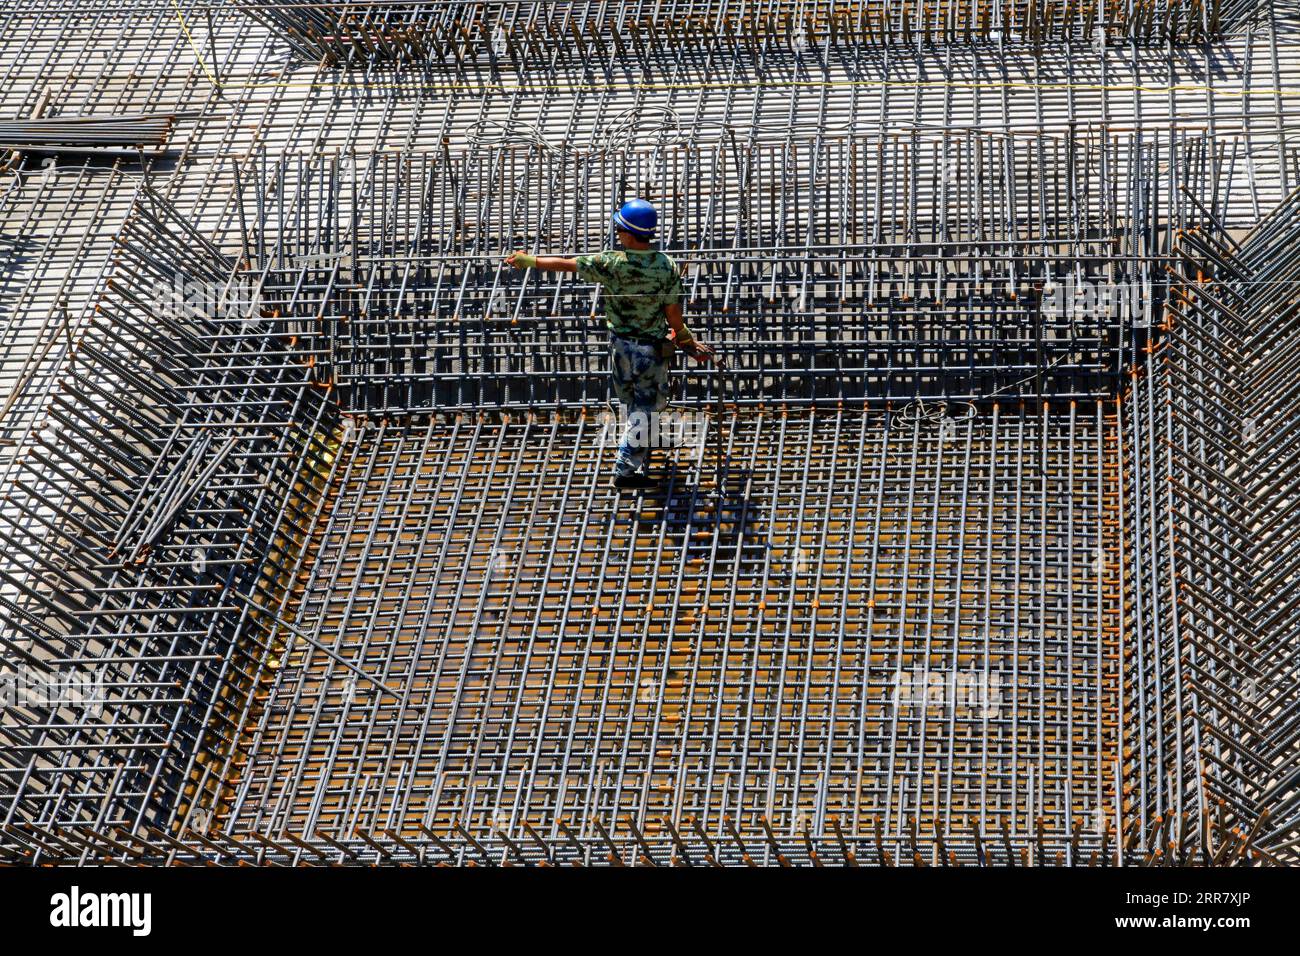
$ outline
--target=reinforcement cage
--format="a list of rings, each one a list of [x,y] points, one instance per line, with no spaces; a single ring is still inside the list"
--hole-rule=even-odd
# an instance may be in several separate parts
[[[447,93],[436,137],[375,135],[384,149],[320,149],[327,118],[301,154],[256,141],[238,162],[205,162],[198,198],[184,211],[146,178],[117,237],[90,323],[78,329],[11,461],[0,535],[0,641],[11,664],[0,736],[0,855],[16,862],[563,864],[1294,863],[1297,841],[1292,428],[1297,151],[1257,90],[1232,117],[1169,89],[1165,122],[1141,122],[1151,91],[1134,88],[1130,112],[1088,117],[1086,84],[1055,89],[1090,38],[1105,69],[1105,38],[1198,42],[1254,24],[1262,4],[1198,4],[864,4],[856,27],[827,4],[714,4],[715,21],[667,27],[659,4],[454,4],[407,30],[401,5],[261,4],[242,11],[281,30],[294,56],[397,89],[381,106],[357,105],[348,123]],[[605,486],[619,428],[609,413],[599,291],[580,282],[506,270],[505,252],[606,247],[610,205],[637,193],[661,206],[663,245],[687,267],[690,324],[722,349],[726,373],[679,366],[672,403],[689,440],[653,452],[662,488],[629,504]],[[975,40],[1039,70],[1032,111],[1002,83],[998,124],[947,84],[905,109],[859,91],[907,45]],[[610,77],[667,63],[686,87],[733,61],[745,82],[654,97]],[[631,40],[608,46],[592,25],[612,15]],[[734,92],[780,79],[780,98]],[[565,101],[576,78],[600,91]]]
[[[717,342],[728,367],[725,383],[688,368],[677,378],[677,402],[711,401],[720,386],[729,402],[745,405],[1103,397],[1112,393],[1161,308],[1168,282],[1164,267],[1177,229],[1224,214],[1229,157],[1199,134],[1166,138],[1123,135],[1007,136],[973,133],[852,136],[582,153],[515,147],[281,160],[247,185],[245,205],[267,228],[246,238],[257,293],[288,324],[321,383],[334,385],[351,411],[396,415],[433,409],[582,407],[604,404],[606,351],[598,291],[572,277],[513,272],[502,261],[509,250],[602,249],[612,244],[607,210],[624,195],[647,195],[663,207],[662,243],[685,269],[689,323],[707,340]]]
[[[597,3],[575,0],[538,4],[523,0],[487,0],[483,2],[365,2],[318,4],[237,0],[236,4],[250,16],[280,32],[300,57],[339,66],[387,60],[418,63],[444,69],[481,69],[494,76],[501,67],[543,75],[557,59],[603,59],[612,52],[648,63],[686,51],[717,50],[734,54],[824,46],[867,47],[895,44],[1022,44],[1036,48],[1066,42],[1106,43],[1121,40],[1144,44],[1191,43],[1243,28],[1263,12],[1261,0],[939,0],[931,3],[903,0],[694,0],[666,3],[644,0]]]

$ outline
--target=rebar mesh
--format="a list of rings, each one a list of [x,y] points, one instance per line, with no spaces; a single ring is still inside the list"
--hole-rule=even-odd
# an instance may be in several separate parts
[[[206,315],[184,299],[166,301],[179,278],[224,288],[233,264],[152,192],[132,212],[116,245],[123,261],[40,427],[14,461],[6,508],[23,519],[0,527],[4,553],[0,570],[0,645],[24,681],[10,679],[0,771],[8,796],[4,820],[92,822],[99,826],[169,826],[196,792],[209,786],[207,762],[229,748],[240,719],[238,703],[266,650],[263,621],[250,609],[282,603],[314,495],[312,469],[320,468],[338,413],[297,363],[270,350],[267,337],[239,332],[257,324],[257,316]]]
[[[727,400],[741,404],[1018,398],[1097,398],[1114,392],[1120,345],[1136,345],[1164,300],[1166,250],[1178,225],[1202,215],[1183,191],[1217,181],[1226,171],[1200,136],[1166,145],[1127,137],[1010,137],[971,134],[788,139],[783,143],[572,154],[507,147],[373,156],[288,159],[262,174],[245,205],[261,210],[287,194],[266,233],[253,237],[263,293],[311,357],[318,381],[337,386],[341,401],[357,413],[394,414],[449,407],[539,407],[603,405],[607,392],[600,295],[572,277],[513,273],[502,260],[511,249],[608,248],[607,209],[626,195],[645,195],[663,206],[662,244],[684,267],[692,325],[728,359]],[[678,401],[710,400],[710,376],[684,370],[677,383]],[[1157,194],[1147,195],[1161,159],[1177,171]],[[1080,304],[1096,288],[1112,296],[1103,309]]]
[[[258,21],[281,32],[300,57],[337,64],[355,64],[385,60],[403,60],[461,69],[474,63],[525,71],[545,70],[554,60],[629,52],[645,61],[687,49],[719,48],[734,53],[772,48],[801,49],[814,45],[1021,43],[1037,47],[1070,41],[1101,42],[1120,38],[1143,43],[1193,42],[1244,26],[1261,13],[1258,0],[944,0],[927,4],[913,0],[694,0],[670,3],[639,1],[606,4],[579,2],[532,3],[527,0],[500,0],[476,3],[417,1],[412,2],[288,3],[238,0],[237,6]]]
[[[4,5],[6,116],[64,136],[69,114],[174,116],[164,147],[147,156],[13,153],[4,157],[4,415],[0,647],[21,674],[76,676],[90,700],[6,702],[0,725],[0,856],[25,863],[1088,864],[1295,862],[1296,846],[1291,421],[1298,154],[1287,111],[1296,64],[1294,11],[1286,4],[864,4],[762,4],[616,4],[92,4]],[[638,193],[660,204],[664,245],[689,267],[689,322],[729,359],[728,373],[681,368],[672,405],[692,441],[654,454],[663,489],[622,503],[605,484],[614,449],[595,289],[502,268],[507,250],[574,252],[606,246],[610,205]]]
[[[1295,194],[1243,238],[1205,229],[1185,234],[1173,272],[1179,283],[1165,320],[1163,341],[1147,356],[1124,401],[1129,569],[1136,601],[1128,613],[1126,646],[1133,674],[1125,705],[1131,715],[1125,787],[1143,819],[1190,810],[1202,818],[1220,808],[1249,819],[1263,819],[1264,838],[1293,852],[1296,839],[1295,682],[1294,605],[1289,532],[1293,519],[1290,453],[1284,439],[1293,426],[1294,356],[1288,341],[1298,302],[1294,235],[1300,216],[1300,194]]]
[[[828,815],[856,834],[878,814],[890,839],[901,839],[911,817],[925,830],[967,818],[1023,842],[1037,822],[1066,833],[1075,817],[1109,816],[1102,785],[1114,769],[1114,645],[1104,633],[1100,526],[1108,505],[1100,474],[1106,424],[1100,402],[1089,407],[966,422],[948,429],[893,423],[886,413],[746,415],[728,421],[722,497],[707,494],[712,466],[675,455],[667,489],[630,513],[601,485],[613,448],[591,421],[426,424],[363,429],[335,474],[334,499],[305,590],[298,626],[393,689],[382,695],[318,652],[279,670],[250,745],[245,787],[233,800],[229,832],[415,830],[415,821],[443,834],[459,824],[479,838],[529,825],[554,840],[559,819],[581,833],[629,814],[648,832],[663,832],[658,818],[695,818],[714,839],[725,840],[724,814],[752,833],[761,815],[784,837],[827,832]],[[967,696],[954,708],[925,706],[933,682],[960,679]]]

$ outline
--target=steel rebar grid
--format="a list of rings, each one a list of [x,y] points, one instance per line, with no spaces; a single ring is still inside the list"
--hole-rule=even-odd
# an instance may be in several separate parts
[[[864,838],[845,835],[831,817],[831,836],[822,840],[806,833],[794,839],[776,834],[764,818],[758,833],[743,833],[733,824],[724,840],[713,840],[692,821],[663,820],[661,832],[650,835],[628,820],[586,838],[563,826],[561,839],[552,841],[527,828],[521,840],[502,835],[480,838],[461,831],[444,837],[429,831],[415,835],[357,830],[347,837],[276,835],[186,834],[182,840],[157,829],[134,835],[115,828],[105,833],[85,826],[54,830],[34,825],[0,826],[0,859],[13,863],[59,865],[73,862],[116,865],[173,866],[395,866],[886,866],[1125,866],[1186,865],[1202,859],[1224,866],[1245,863],[1256,857],[1252,834],[1233,831],[1220,821],[1212,821],[1205,833],[1159,825],[1146,834],[1129,834],[1121,841],[1103,839],[1097,848],[1083,853],[1081,824],[1063,841],[1039,830],[1031,844],[1014,844],[1005,834],[987,840],[971,825],[943,833],[912,830],[902,842],[881,833]]]
[[[909,0],[689,0],[665,4],[656,0],[627,0],[612,4],[561,2],[539,4],[526,0],[473,3],[440,3],[427,0],[332,3],[237,0],[236,7],[279,33],[305,60],[352,65],[383,60],[404,60],[460,69],[472,64],[530,72],[549,69],[555,61],[606,55],[612,49],[646,60],[688,49],[718,49],[735,54],[782,47],[798,51],[813,46],[939,45],[968,43],[1024,44],[1035,48],[1072,41],[1103,44],[1120,40],[1142,43],[1200,42],[1224,32],[1239,30],[1264,13],[1261,0],[1106,0],[1099,2],[948,0],[927,4]]]
[[[701,486],[713,472],[676,453],[667,490],[633,515],[621,515],[602,480],[612,452],[609,433],[592,420],[501,423],[464,420],[356,429],[339,465],[296,626],[313,640],[277,670],[251,740],[227,833],[433,831],[524,839],[523,824],[554,840],[562,822],[588,838],[631,813],[640,829],[662,836],[658,818],[695,818],[714,839],[726,840],[725,814],[751,834],[765,815],[778,834],[829,838],[829,815],[852,837],[869,837],[877,814],[891,841],[971,817],[989,840],[1005,829],[1020,847],[1037,829],[1068,835],[1077,816],[1114,825],[1102,788],[1114,768],[1115,703],[1105,704],[1115,652],[1102,630],[1102,407],[1073,408],[939,425],[855,412],[742,416],[729,423],[723,498],[716,505]],[[929,681],[960,679],[972,679],[969,699],[952,709],[924,705]],[[381,695],[314,648],[323,642],[395,691]]]
[[[691,324],[729,359],[728,397],[743,404],[986,399],[1009,397],[1097,398],[1112,393],[1119,363],[1120,329],[1146,329],[1164,298],[1164,261],[1177,224],[1220,213],[1221,155],[1202,136],[1168,146],[1122,137],[1075,140],[966,134],[789,139],[784,144],[566,154],[503,146],[473,151],[288,159],[256,171],[241,208],[265,230],[243,238],[264,273],[263,291],[314,363],[314,373],[355,412],[402,414],[437,408],[590,406],[606,400],[605,345],[598,323],[599,295],[578,280],[514,274],[501,261],[506,251],[598,250],[609,243],[606,210],[626,194],[646,195],[664,208],[663,243],[686,267]],[[686,370],[677,383],[680,401],[708,401],[713,376]],[[1116,291],[1106,308],[1081,307],[1082,297],[1099,288]],[[1174,171],[1158,193],[1150,189],[1149,171],[1163,164]],[[1184,197],[1189,184],[1209,201],[1199,208]]]
[[[413,860],[408,847],[414,845],[428,855],[418,858],[430,861],[455,859],[459,862],[516,861],[525,858],[535,861],[541,857],[532,843],[519,844],[520,833],[474,838],[472,842],[454,834],[439,838],[442,843],[409,834],[399,843],[383,833],[362,831],[351,834],[323,832],[320,838],[307,834],[302,837],[311,849],[303,849],[289,836],[275,835],[274,839],[259,835],[270,847],[254,838],[251,851],[243,842],[232,842],[223,834],[213,832],[209,842],[222,849],[214,851],[211,845],[199,841],[191,832],[183,835],[189,846],[183,851],[167,842],[166,835],[154,835],[153,842],[140,843],[140,838],[109,829],[90,830],[64,826],[56,832],[38,828],[11,845],[25,848],[30,853],[33,846],[42,847],[46,860],[87,858],[126,861],[144,858],[157,860],[161,847],[171,854],[192,855],[199,846],[206,859],[224,862],[252,861],[285,862],[375,861]],[[476,102],[473,95],[462,96],[460,103],[446,109],[439,103],[435,116],[422,116],[417,108],[409,112],[391,102],[367,115],[361,110],[331,126],[337,102],[336,96],[327,89],[322,92],[313,90],[299,99],[292,99],[285,93],[272,97],[264,115],[258,119],[257,135],[283,136],[277,143],[306,142],[313,148],[324,142],[341,143],[367,142],[405,144],[431,130],[449,130],[455,135],[464,135],[469,145],[485,145],[489,138],[480,127],[472,126],[482,116],[502,115],[505,122],[513,122],[521,111],[537,107],[539,127],[552,133],[555,129],[577,130],[576,140],[584,143],[594,139],[597,130],[617,113],[618,94],[601,93],[589,99],[599,105],[594,111],[586,105],[573,110],[573,116],[562,116],[570,100],[549,94],[534,96],[524,93],[500,98],[496,103]],[[1281,144],[1283,124],[1280,104],[1274,122],[1266,111],[1244,106],[1240,116],[1224,117],[1211,96],[1204,97],[1204,117],[1181,108],[1188,100],[1171,92],[1165,110],[1171,118],[1179,116],[1180,125],[1184,120],[1199,122],[1210,116],[1211,139],[1217,145],[1226,142],[1221,132],[1225,120],[1247,128],[1261,125],[1268,131],[1263,142],[1268,143],[1268,136],[1275,134],[1279,145],[1279,161],[1275,169],[1285,176],[1287,157]],[[1259,170],[1252,165],[1258,150],[1260,135],[1257,129],[1243,138],[1241,151],[1235,141],[1226,147],[1232,154],[1226,165],[1236,173],[1218,178],[1225,198],[1256,210],[1267,209],[1271,202],[1268,197],[1269,184],[1259,185]],[[837,116],[850,115],[865,110],[873,115],[878,104],[882,127],[886,125],[886,113],[895,122],[898,118],[898,103],[886,94],[877,102],[866,97],[823,95],[819,92],[802,100],[787,93],[784,102],[790,106],[790,115],[797,115],[801,110],[800,103],[811,106],[814,116],[828,124],[835,122]],[[578,844],[596,856],[612,851],[617,851],[625,862],[634,862],[646,853],[641,841],[645,838],[654,842],[648,854],[664,862],[673,852],[677,843],[662,833],[647,838],[644,833],[630,835],[626,825],[615,819],[605,824],[615,843],[606,845],[604,836],[582,837]],[[1030,112],[1020,117],[1003,102],[1002,114],[1010,124],[1012,118],[1047,128],[1067,117],[1075,119],[1077,110],[1085,116],[1089,107],[1079,105],[1085,95],[1072,89],[1068,94],[1049,90],[1034,92],[1036,120]],[[949,114],[955,108],[958,126],[973,112],[975,117],[987,119],[988,114],[973,104],[964,104],[946,89],[942,95],[916,95],[912,121],[920,123],[938,116],[949,122],[955,121]],[[692,122],[686,125],[690,136],[709,135],[721,137],[727,127],[725,123],[711,126],[693,121],[698,117],[709,114],[709,109],[724,103],[723,115],[729,120],[734,115],[749,117],[750,101],[742,97],[736,98],[729,92],[722,95],[713,93],[700,97],[701,109],[691,112]],[[774,822],[759,814],[757,830],[745,830],[741,843],[758,859],[771,863],[781,853],[791,859],[808,861],[801,853],[805,846],[798,838],[772,843],[761,828]],[[1146,828],[1139,833],[1135,846],[1159,846],[1171,840],[1182,846],[1188,846],[1187,835],[1193,844],[1198,833],[1180,834],[1181,826],[1171,825],[1169,815],[1148,814]],[[236,128],[240,120],[238,115],[227,124],[207,122],[203,127],[210,143],[220,142],[222,149],[231,148],[226,144],[242,142]],[[1210,828],[1215,834],[1206,853],[1212,855],[1222,851],[1231,856],[1241,854],[1240,844],[1226,838],[1211,815]],[[972,843],[964,839],[961,824],[955,824],[941,839],[946,839],[967,859],[966,854],[978,852]],[[655,135],[672,140],[671,125],[661,120],[647,120],[634,116],[633,121],[640,129],[661,130]],[[1117,569],[1130,567],[1126,562],[1132,556],[1116,546],[1108,569],[1102,572],[1103,579],[1108,575],[1117,579]],[[1140,114],[1148,117],[1161,115],[1160,111],[1151,113],[1149,94],[1134,92],[1133,97],[1133,119]],[[760,97],[754,96],[754,115],[769,115],[774,107],[781,114],[781,96],[770,96],[759,105]],[[921,830],[916,838],[925,850],[924,861],[928,862],[935,858],[930,853],[939,851],[939,842]],[[276,107],[292,113],[292,131],[285,135],[274,121],[273,114]],[[1103,94],[1101,98],[1105,106],[1096,114],[1108,118],[1115,115],[1111,111],[1122,97]],[[737,850],[729,844],[713,845],[718,855],[737,863]],[[121,93],[124,102],[136,95],[148,95],[149,81],[133,84],[134,91]],[[208,183],[221,180],[210,165],[193,180]],[[854,836],[854,844],[866,860],[870,843]],[[1134,59],[1132,77],[1149,75],[1149,66],[1142,66]],[[562,857],[568,842],[563,839],[551,844],[551,851]],[[1112,60],[1099,71],[1102,81],[1117,68]],[[1144,850],[1126,858],[1131,862],[1141,862],[1149,857],[1149,851]],[[674,79],[687,80],[692,78],[691,70],[683,68],[674,74]],[[1067,75],[1076,76],[1075,69],[1088,76],[1090,67],[1075,64]],[[774,76],[771,72],[747,81],[757,86]],[[759,127],[750,133],[749,139],[772,135]],[[906,845],[891,845],[897,859],[902,859]],[[943,423],[927,419],[918,423],[917,427],[939,426]],[[1045,855],[1050,862],[1053,858],[1052,852],[1065,853],[1058,843]],[[513,136],[533,135],[525,128],[515,126]],[[1159,581],[1160,569],[1154,568],[1148,572],[1150,581]],[[818,844],[828,860],[833,852],[825,850],[828,842]],[[1104,467],[1117,468],[1118,453]],[[911,97],[908,93],[908,103],[903,113],[912,114]],[[442,844],[452,847],[452,857],[446,857]],[[339,672],[348,670],[345,663],[335,660]],[[191,185],[188,196],[205,195],[202,190],[194,191]],[[211,775],[224,780],[225,772],[213,771]],[[1168,788],[1159,785],[1147,789],[1163,792]],[[1020,845],[1021,854],[1030,854],[1030,847]],[[97,89],[86,95],[109,96]],[[1039,858],[1040,849],[1034,846],[1033,858]],[[1242,172],[1242,165],[1251,166],[1249,174]],[[1220,209],[1219,214],[1226,221],[1229,214]],[[179,179],[173,183],[178,188],[185,188]],[[1170,564],[1162,556],[1160,568]],[[1131,835],[1138,831],[1131,825],[1127,833]],[[1275,505],[1281,506],[1286,499],[1280,497]],[[1164,859],[1172,859],[1176,855],[1167,853]],[[674,95],[674,104],[680,107],[681,103]],[[172,28],[173,40],[180,35]],[[235,246],[227,242],[226,248],[234,250]],[[1276,82],[1272,86],[1280,88],[1284,83]],[[1122,418],[1125,427],[1129,427],[1127,418]],[[1164,661],[1168,665],[1172,658],[1165,656]],[[1150,738],[1158,741],[1159,737],[1153,733]],[[482,851],[484,847],[489,851],[485,858]],[[440,137],[436,135],[430,141],[437,142]],[[1172,690],[1166,700],[1174,699]],[[1175,78],[1172,68],[1168,79]],[[1047,56],[1047,50],[1035,55]],[[155,92],[164,85],[155,84]],[[318,129],[311,128],[318,123],[323,125]],[[1249,183],[1245,186],[1239,185],[1244,179]],[[187,10],[198,9],[185,4]],[[1285,322],[1276,327],[1284,330]],[[105,837],[115,842],[104,843]],[[1142,461],[1155,460],[1145,456]],[[996,847],[996,841],[986,836]],[[1287,740],[1283,732],[1280,739]]]
[[[1239,194],[1253,203],[1252,222],[1272,203],[1270,182],[1278,173],[1269,151],[1290,152],[1286,165],[1295,165],[1294,150],[1286,151],[1270,90],[1294,87],[1295,60],[1285,15],[1232,41],[1179,52],[1173,59],[1126,45],[1099,51],[1048,46],[1032,56],[1013,47],[992,51],[948,47],[941,55],[904,46],[881,52],[859,46],[826,52],[814,60],[784,49],[732,56],[719,51],[660,64],[651,75],[637,71],[634,50],[577,62],[556,59],[546,80],[527,73],[504,83],[487,80],[457,64],[431,71],[355,70],[328,76],[304,67],[291,74],[266,70],[281,61],[275,36],[241,17],[215,11],[212,41],[199,28],[206,8],[189,0],[180,4],[194,40],[188,43],[173,5],[146,9],[152,19],[131,19],[125,2],[79,6],[44,0],[43,5],[3,4],[4,29],[28,40],[5,73],[15,115],[27,115],[47,85],[84,111],[208,105],[222,107],[184,131],[184,154],[219,168],[251,138],[283,150],[296,142],[308,148],[381,148],[442,140],[487,139],[482,121],[510,128],[526,118],[554,145],[588,140],[627,110],[662,105],[678,112],[683,135],[707,141],[729,121],[780,132],[806,113],[826,129],[960,128],[1054,130],[1102,124],[1161,130],[1195,123],[1215,133],[1244,127],[1249,135],[1234,163],[1251,167],[1249,185]],[[661,114],[653,111],[641,121],[652,135],[663,135]],[[135,57],[133,69],[118,76],[109,66],[118,58]]]
[[[1300,194],[1295,194],[1242,239],[1212,228],[1185,233],[1171,271],[1179,285],[1170,300],[1159,344],[1133,369],[1133,384],[1122,405],[1127,466],[1126,590],[1133,595],[1124,642],[1133,673],[1125,688],[1128,728],[1124,792],[1142,822],[1167,814],[1203,821],[1218,813],[1257,827],[1260,845],[1294,861],[1300,841],[1300,807],[1294,742],[1300,729],[1300,703],[1296,696],[1294,630],[1287,624],[1294,612],[1294,467],[1285,438],[1294,426],[1294,333],[1300,270],[1294,239],[1300,216]]]
[[[192,289],[230,290],[235,265],[205,240],[159,195],[148,191],[130,216],[118,243],[119,261],[94,323],[75,343],[76,355],[36,434],[15,461],[7,508],[26,520],[1,524],[0,642],[12,669],[5,677],[14,698],[0,727],[0,805],[5,823],[26,820],[54,826],[91,822],[100,827],[173,826],[216,788],[210,767],[230,747],[249,682],[265,659],[260,623],[282,603],[313,496],[313,468],[319,467],[338,414],[297,363],[256,330],[259,314],[196,305]],[[78,676],[85,692],[69,698],[61,690],[67,676]]]

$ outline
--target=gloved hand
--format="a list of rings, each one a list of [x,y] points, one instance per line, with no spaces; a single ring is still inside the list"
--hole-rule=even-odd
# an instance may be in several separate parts
[[[712,347],[700,341],[692,339],[685,343],[678,345],[683,352],[697,361],[709,361],[721,367],[722,362]]]

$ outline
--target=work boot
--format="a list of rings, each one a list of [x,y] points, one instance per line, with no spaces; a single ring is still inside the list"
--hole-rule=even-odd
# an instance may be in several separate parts
[[[616,475],[612,482],[613,486],[620,490],[641,490],[655,487],[659,484],[658,480],[648,475],[640,473],[631,473],[624,475]]]

